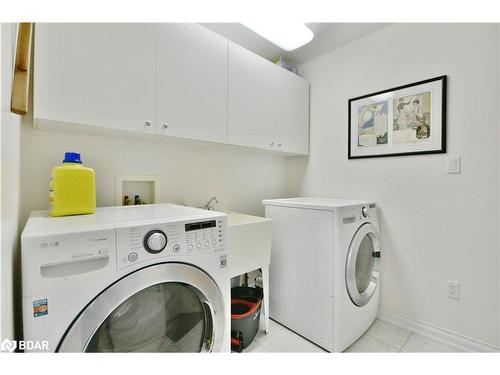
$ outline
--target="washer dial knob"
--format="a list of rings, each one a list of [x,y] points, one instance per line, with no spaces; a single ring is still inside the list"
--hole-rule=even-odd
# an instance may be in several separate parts
[[[160,230],[154,230],[149,232],[148,232],[144,238],[144,246],[147,252],[155,254],[159,253],[164,250],[168,242],[166,234]]]
[[[367,207],[363,207],[362,210],[362,214],[364,218],[365,216],[365,219],[368,215],[368,211]]]

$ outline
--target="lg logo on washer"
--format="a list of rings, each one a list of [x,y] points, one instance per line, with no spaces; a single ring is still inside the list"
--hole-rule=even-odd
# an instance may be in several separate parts
[[[21,340],[17,341],[6,338],[0,344],[0,352],[9,352],[11,353],[18,349],[21,351],[28,350],[49,351],[49,344],[47,340],[38,341],[40,340],[33,341],[31,340],[25,340],[27,341]]]

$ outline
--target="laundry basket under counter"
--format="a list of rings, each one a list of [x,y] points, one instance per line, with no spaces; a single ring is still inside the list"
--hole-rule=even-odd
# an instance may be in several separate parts
[[[272,228],[272,219],[232,212],[228,212],[228,258],[229,272],[231,278],[259,269],[262,269],[263,287],[263,301],[262,310],[264,318],[264,330],[269,333],[269,269],[271,258]]]

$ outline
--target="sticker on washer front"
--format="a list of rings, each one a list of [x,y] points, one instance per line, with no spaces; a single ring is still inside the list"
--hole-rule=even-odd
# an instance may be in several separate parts
[[[34,316],[35,318],[43,316],[48,315],[48,299],[40,299],[42,300],[37,300],[33,302],[33,310]]]

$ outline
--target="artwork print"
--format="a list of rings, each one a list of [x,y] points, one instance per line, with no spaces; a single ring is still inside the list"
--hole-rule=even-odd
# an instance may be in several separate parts
[[[446,153],[446,76],[437,77],[349,99],[348,104],[348,159],[372,157],[412,155],[420,154]]]
[[[360,106],[358,109],[358,145],[364,147],[370,147],[387,144],[388,140],[388,102],[381,102],[364,106]]]
[[[394,99],[393,104],[393,124],[394,144],[409,144],[429,141],[431,136],[431,92],[402,97]]]

